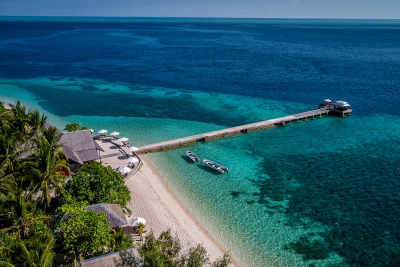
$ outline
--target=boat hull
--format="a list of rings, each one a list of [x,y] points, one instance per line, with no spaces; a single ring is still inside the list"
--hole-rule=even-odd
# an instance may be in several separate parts
[[[206,159],[202,161],[209,167],[219,172],[224,173],[228,173],[228,168],[225,167],[212,161],[208,160],[206,160]]]
[[[194,162],[199,162],[199,158],[192,152],[191,151],[187,151],[187,154],[190,159]]]

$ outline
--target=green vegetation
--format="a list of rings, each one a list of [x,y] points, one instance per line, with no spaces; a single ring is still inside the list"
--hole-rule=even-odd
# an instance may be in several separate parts
[[[142,265],[142,267],[199,267],[203,266],[220,267],[225,267],[229,265],[230,261],[228,255],[225,255],[221,258],[211,263],[207,254],[207,252],[203,246],[199,244],[194,247],[192,247],[185,253],[181,253],[181,246],[179,240],[171,235],[169,231],[165,231],[157,238],[155,238],[152,232],[147,236],[144,244],[138,249],[139,253],[139,257],[129,250],[122,253],[127,255],[129,259],[120,253],[120,260],[114,260],[115,266],[119,267],[136,266],[131,260]]]
[[[103,167],[100,163],[85,164],[79,172],[77,182],[81,181],[80,178],[88,174],[93,181],[89,182],[90,193],[83,198],[78,197],[79,190],[72,190],[67,194],[65,172],[69,171],[68,160],[62,152],[62,146],[59,142],[61,135],[53,126],[48,129],[43,125],[46,121],[46,116],[41,115],[35,110],[28,110],[18,102],[14,105],[10,105],[10,110],[4,108],[0,101],[0,266],[54,266],[53,259],[56,252],[62,255],[75,254],[68,260],[58,264],[72,263],[74,258],[89,257],[132,247],[132,240],[120,230],[116,232],[111,229],[104,213],[97,214],[84,208],[90,204],[78,202],[85,199],[94,205],[103,202],[116,203],[125,205],[130,198],[128,188],[124,187],[123,177],[111,169]],[[75,182],[71,182],[70,186],[74,188]],[[81,130],[86,128],[77,126]],[[56,236],[52,235],[56,229]],[[63,206],[57,207],[64,202]]]
[[[83,130],[87,130],[90,128],[85,127],[81,127],[80,124],[76,123],[70,123],[72,124],[67,124],[63,130],[64,131],[72,132],[75,131]]]
[[[120,204],[123,208],[130,199],[130,191],[125,185],[123,176],[119,173],[114,171],[110,166],[104,167],[100,162],[93,162],[90,164],[85,164],[78,170],[74,179],[67,183],[66,190],[70,196],[67,201],[87,201],[90,205],[100,203],[109,203]]]
[[[8,207],[10,211],[4,216],[4,220],[8,221],[10,226],[1,230],[6,231],[13,232],[14,236],[18,237],[19,242],[20,241],[29,235],[30,230],[31,226],[38,222],[46,221],[49,218],[46,216],[35,217],[33,213],[29,211],[31,204],[29,201],[26,193],[22,192],[22,190],[18,190],[16,193],[10,192],[7,199],[4,204]]]
[[[63,218],[59,225],[59,228],[57,232],[56,237],[59,242],[59,245],[66,251],[73,251],[75,257],[81,256],[87,258],[94,254],[105,254],[104,248],[108,248],[111,243],[111,230],[109,223],[106,219],[107,213],[99,213],[99,214],[89,210],[82,209],[80,208],[88,205],[84,203],[75,203],[72,205],[65,204],[60,209]]]
[[[57,141],[61,138],[61,134],[57,134],[54,139],[49,141],[44,137],[40,142],[36,142],[37,146],[34,150],[35,153],[29,157],[29,161],[23,166],[28,176],[32,182],[32,193],[42,192],[42,202],[45,209],[50,203],[50,188],[55,188],[56,192],[60,193],[64,190],[63,188],[65,175],[63,170],[69,171],[67,159],[63,153],[62,148],[57,145],[55,141]]]
[[[85,208],[89,205],[103,203],[112,203],[124,206],[130,199],[130,191],[124,184],[124,177],[109,167],[105,167],[99,162],[86,163],[77,171],[75,176],[66,183],[66,174],[69,169],[68,160],[62,151],[62,146],[59,142],[62,135],[53,127],[45,128],[46,116],[40,114],[35,110],[28,110],[18,102],[7,111],[0,101],[0,266],[17,266],[44,267],[67,264],[77,265],[76,260],[86,259],[115,251],[125,250],[133,247],[132,239],[124,233],[123,229],[112,230],[106,218],[106,213],[96,213]],[[151,233],[140,250],[140,256],[137,260],[145,266],[202,266],[209,262],[205,249],[199,245],[191,249],[185,254],[181,254],[179,240],[172,238],[169,232],[164,232],[157,240]],[[229,258],[225,257],[211,264],[215,267],[222,267],[229,265]],[[67,130],[82,130],[78,123],[65,126]],[[59,258],[63,261],[55,263],[55,258]],[[140,225],[141,232],[145,226]]]
[[[124,233],[124,229],[122,228],[118,228],[115,232],[111,239],[111,247],[113,252],[125,250],[134,247],[133,244],[133,240],[128,236]]]
[[[29,237],[20,242],[15,238],[6,232],[0,231],[0,245],[1,249],[0,258],[0,266],[51,266],[52,261],[55,254],[52,250],[55,240],[46,225],[41,223],[35,223],[31,229]]]

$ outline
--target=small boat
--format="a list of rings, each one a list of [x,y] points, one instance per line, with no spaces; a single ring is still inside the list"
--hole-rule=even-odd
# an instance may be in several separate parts
[[[192,161],[195,162],[199,162],[199,158],[192,152],[191,151],[187,151],[187,154]]]
[[[226,172],[227,174],[228,172],[228,168],[225,167],[212,161],[205,159],[202,161],[209,166],[209,167],[222,173]]]

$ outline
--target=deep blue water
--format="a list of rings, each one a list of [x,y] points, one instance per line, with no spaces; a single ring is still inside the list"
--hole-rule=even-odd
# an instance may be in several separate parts
[[[167,126],[167,119],[188,121],[200,129],[222,128],[304,111],[317,106],[323,99],[344,100],[352,104],[353,116],[346,118],[326,118],[218,142],[197,149],[204,151],[220,148],[246,151],[247,163],[243,172],[234,173],[229,177],[237,182],[238,189],[231,189],[225,184],[215,185],[221,194],[227,193],[227,200],[218,211],[224,215],[224,208],[244,205],[246,209],[265,212],[265,218],[284,217],[271,223],[259,222],[246,226],[281,224],[294,232],[299,229],[305,234],[292,234],[275,248],[262,242],[269,236],[279,239],[278,233],[249,234],[251,242],[260,249],[258,253],[259,261],[251,262],[253,266],[260,266],[263,257],[273,257],[274,249],[297,255],[303,263],[273,261],[275,265],[358,266],[400,266],[400,181],[400,25],[400,21],[348,20],[223,20],[180,19],[17,18],[0,18],[0,95],[14,97],[8,86],[12,85],[29,92],[43,109],[59,118],[79,117],[89,125],[95,117],[116,117],[158,119]],[[167,129],[165,136],[149,135],[148,140],[140,137],[140,132],[131,134],[144,144],[196,133],[196,128],[181,131],[177,122]],[[205,185],[182,178],[180,182],[201,196],[206,196]],[[183,151],[163,153],[153,157],[175,157]],[[334,255],[342,260],[325,262]],[[99,119],[91,127],[102,125]],[[221,101],[212,102],[213,97]]]

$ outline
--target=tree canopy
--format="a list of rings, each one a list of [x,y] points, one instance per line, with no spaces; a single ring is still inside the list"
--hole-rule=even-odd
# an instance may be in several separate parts
[[[0,266],[52,266],[55,253],[67,254],[72,251],[79,256],[89,257],[132,247],[133,242],[121,229],[112,234],[105,212],[100,214],[84,209],[89,203],[80,203],[79,200],[86,200],[93,204],[97,204],[101,202],[111,202],[125,205],[130,198],[128,188],[124,187],[123,177],[111,169],[102,167],[101,163],[96,163],[85,165],[77,179],[72,181],[73,190],[67,194],[65,190],[65,182],[67,178],[63,170],[69,170],[67,159],[62,151],[63,144],[59,142],[62,134],[53,127],[45,127],[46,117],[35,110],[28,110],[18,102],[9,105],[11,109],[5,109],[0,101]],[[89,190],[81,199],[78,195],[82,192],[74,187],[75,183],[87,182]],[[59,210],[59,214],[54,212],[65,199],[72,201],[64,201],[73,205],[63,205]],[[78,179],[85,176],[93,181]],[[58,228],[56,238],[51,234]],[[63,260],[60,264],[73,263]],[[49,211],[45,217],[47,206]],[[80,130],[85,128],[78,125]]]
[[[114,171],[110,166],[106,167],[99,162],[85,163],[77,172],[73,179],[67,183],[66,190],[73,201],[86,201],[90,204],[103,203],[108,203],[119,204],[124,207],[130,199],[130,191],[125,185],[123,176],[119,173]]]
[[[18,102],[8,110],[0,103],[0,266],[31,266],[39,267],[52,266],[56,252],[63,255],[74,254],[71,258],[57,264],[72,263],[74,259],[89,258],[114,251],[124,250],[133,247],[132,239],[124,233],[123,229],[112,230],[106,218],[107,214],[86,210],[89,205],[103,203],[114,203],[125,207],[130,198],[130,192],[124,183],[124,177],[110,167],[104,167],[100,162],[85,163],[67,183],[63,170],[68,170],[68,163],[59,142],[61,135],[54,127],[45,128],[46,117],[35,110],[28,110]],[[177,266],[203,266],[209,262],[205,249],[199,245],[189,249],[186,253],[181,253],[180,241],[165,231],[158,239],[151,234],[140,250],[140,256],[137,260],[144,266]],[[225,257],[212,264],[213,267],[223,267],[229,265],[229,259]],[[71,124],[68,130],[82,130],[79,124]],[[63,201],[65,203],[54,213]],[[46,207],[50,207],[46,216]],[[50,194],[52,190],[57,194]]]
[[[33,266],[38,267],[51,266],[52,261],[55,254],[52,250],[55,240],[52,236],[52,234],[45,224],[41,223],[34,223],[31,228],[28,237],[22,241],[6,232],[0,230],[0,266]]]
[[[131,261],[138,263],[143,267],[200,267],[204,266],[219,267],[227,267],[231,261],[227,254],[211,263],[210,262],[207,252],[203,246],[199,244],[188,249],[187,253],[182,253],[179,239],[171,235],[169,231],[164,231],[157,239],[152,232],[147,236],[143,245],[138,249],[139,253],[139,256],[131,251],[125,251],[124,254],[128,256],[128,258],[122,254],[120,254],[120,260],[114,260],[116,267],[138,266]]]
[[[71,205],[66,204],[60,207],[60,210],[63,217],[59,225],[56,235],[57,240],[62,248],[67,251],[73,250],[76,257],[81,256],[86,258],[94,253],[98,253],[102,251],[104,247],[108,247],[111,242],[111,230],[110,225],[106,218],[107,214],[105,213],[96,213],[93,211],[87,210],[84,208],[88,204],[83,202],[84,203],[75,203]]]
[[[30,204],[28,195],[21,190],[17,188],[16,192],[9,193],[7,201],[5,201],[5,205],[10,209],[8,213],[2,215],[3,219],[10,222],[10,226],[1,230],[13,232],[16,237],[17,237],[20,242],[24,237],[29,235],[30,229],[34,223],[43,221],[49,218],[45,216],[39,216],[41,217],[34,216],[34,213],[30,211]]]
[[[88,128],[86,127],[81,127],[79,123],[70,123],[72,124],[67,124],[63,130],[66,131],[71,132],[81,130],[88,130]]]

